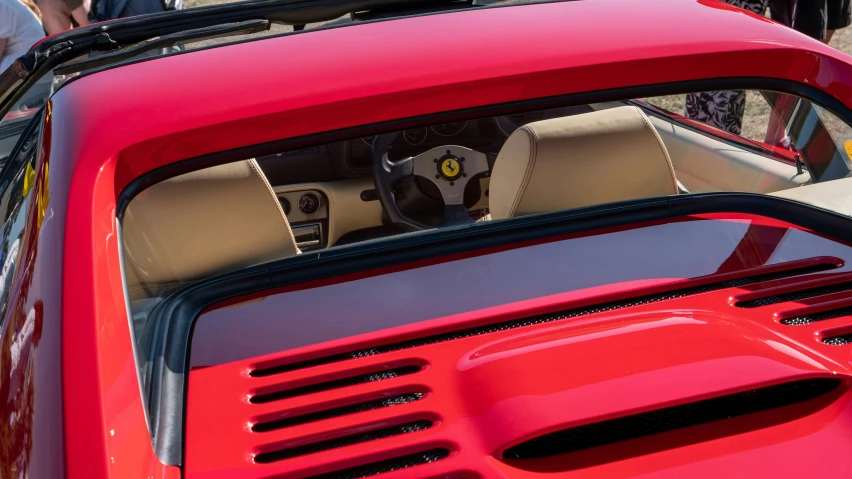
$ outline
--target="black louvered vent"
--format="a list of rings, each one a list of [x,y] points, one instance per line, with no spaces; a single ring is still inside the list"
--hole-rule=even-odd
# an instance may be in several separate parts
[[[798,326],[810,324],[816,322],[839,317],[852,315],[852,307],[846,307],[838,309],[832,310],[789,318],[782,319],[780,322],[785,325]]]
[[[333,418],[378,409],[396,406],[420,400],[424,397],[424,394],[419,392],[412,392],[392,396],[319,411],[311,413],[258,423],[252,427],[252,431],[257,432],[265,432]]]
[[[786,383],[691,403],[580,426],[540,436],[507,449],[502,456],[508,459],[529,459],[540,458],[592,448],[614,443],[740,416],[789,405],[815,398],[831,391],[840,385],[840,379],[820,378]]]
[[[836,346],[842,346],[847,344],[852,343],[852,334],[847,334],[845,335],[835,336],[833,337],[825,338],[821,341],[825,344]]]
[[[713,291],[818,272],[836,268],[836,263],[823,263],[783,271],[706,284],[699,286],[678,289],[585,307],[572,309],[560,312],[485,325],[442,334],[438,334],[340,354],[332,355],[286,364],[258,369],[252,372],[252,376],[266,376],[344,361],[459,339],[518,328],[586,315],[668,300]]]
[[[251,397],[250,402],[257,404],[265,403],[340,388],[366,383],[380,381],[406,375],[413,374],[421,370],[421,366],[413,365],[389,369],[371,373],[352,376],[325,382],[260,394]]]
[[[406,434],[426,430],[435,424],[429,420],[421,420],[368,431],[328,440],[262,453],[255,456],[255,463],[268,463],[338,448],[360,443]]]
[[[411,454],[373,463],[320,475],[310,476],[311,479],[356,479],[409,468],[438,461],[449,456],[450,450],[443,448],[436,448],[427,451]]]
[[[852,281],[848,281],[840,283],[797,291],[793,292],[760,298],[736,303],[736,306],[744,308],[752,308],[770,305],[785,302],[793,302],[805,299],[839,292],[852,290]]]

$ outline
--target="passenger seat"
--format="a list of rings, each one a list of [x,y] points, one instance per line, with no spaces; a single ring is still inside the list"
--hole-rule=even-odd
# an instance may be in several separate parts
[[[531,214],[564,210],[619,201],[679,194],[679,188],[668,152],[659,135],[641,110],[633,106],[623,106],[594,112],[530,123],[515,130],[500,151],[491,176],[489,206],[491,219],[500,219]]]
[[[125,269],[130,300],[141,300],[158,296],[164,291],[187,282],[298,254],[298,249],[287,219],[275,194],[255,160],[251,159],[217,166],[181,175],[151,186],[131,200],[122,222]]]

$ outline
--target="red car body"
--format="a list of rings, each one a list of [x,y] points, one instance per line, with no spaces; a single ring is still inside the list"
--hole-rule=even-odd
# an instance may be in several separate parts
[[[183,465],[164,465],[152,448],[128,325],[116,216],[120,198],[134,180],[154,170],[207,154],[276,141],[431,114],[554,96],[728,78],[751,78],[804,88],[852,109],[852,58],[771,21],[712,0],[612,0],[517,6],[407,18],[244,42],[108,69],[70,82],[52,97],[45,113],[36,188],[0,345],[0,426],[5,443],[0,470],[31,478],[285,477],[327,473],[395,455],[445,448],[450,456],[432,463],[388,473],[386,477],[607,477],[643,475],[650,477],[847,477],[851,469],[852,414],[849,349],[823,344],[821,338],[849,333],[852,322],[842,317],[792,329],[777,321],[797,308],[827,308],[827,301],[849,302],[848,292],[794,304],[739,309],[741,295],[764,294],[806,281],[847,282],[850,246],[799,226],[759,215],[729,214],[695,215],[445,257],[309,284],[312,289],[338,283],[334,302],[356,304],[360,290],[345,287],[355,278],[389,282],[392,275],[443,265],[448,278],[461,275],[466,263],[488,266],[512,251],[563,245],[601,273],[537,279],[529,268],[524,296],[437,314],[424,302],[423,323],[367,325],[320,344],[244,349],[262,335],[249,328],[234,333],[249,342],[223,343],[222,326],[245,314],[269,337],[286,333],[258,319],[280,310],[276,302],[306,285],[273,292],[261,303],[233,299],[229,308],[209,310],[198,318],[193,345],[193,367],[188,378]],[[407,418],[437,423],[426,432],[316,455],[292,463],[258,464],[251,459],[270,440],[299,446],[275,431],[259,440],[251,425],[282,413],[282,407],[251,404],[249,394],[369,371],[415,365],[418,373],[356,387],[344,396],[332,391],[287,403],[286,411],[309,411],[313,405],[392,390],[422,392],[426,398],[403,406]],[[840,386],[806,406],[769,411],[725,428],[702,426],[600,448],[565,465],[543,459],[521,464],[498,457],[503,447],[569,425],[786,381],[813,378],[841,378]],[[261,378],[246,374],[250,370],[466,327],[813,265],[825,266],[821,273],[731,287],[618,311],[423,346]],[[615,262],[614,240],[588,240],[602,235],[619,238],[619,244],[644,245],[651,261]],[[304,437],[333,437],[350,424],[342,420],[331,429],[304,425]],[[458,294],[471,299],[506,284],[472,284]],[[703,249],[679,248],[674,238],[717,238]],[[385,424],[382,410],[369,415],[370,424]],[[739,243],[730,240],[742,228],[749,230]],[[577,372],[554,378],[554,370]],[[165,77],[174,88],[158,88]],[[699,345],[682,340],[703,337]],[[633,355],[637,343],[648,346]]]

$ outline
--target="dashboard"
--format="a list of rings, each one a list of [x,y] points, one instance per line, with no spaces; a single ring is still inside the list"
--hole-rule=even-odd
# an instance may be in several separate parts
[[[478,120],[464,121],[416,128],[401,131],[396,140],[391,146],[390,155],[392,160],[416,155],[437,146],[448,145],[457,145],[462,146],[486,153],[497,153],[508,136],[494,117]],[[372,142],[374,137],[365,137],[349,141],[351,154],[347,160],[353,169],[372,169]]]
[[[372,180],[372,137],[364,137],[278,153],[256,158],[259,164],[273,186],[297,238],[301,250],[313,250],[346,243],[350,233],[362,240],[371,236],[397,233],[385,219]],[[491,167],[507,138],[519,127],[530,122],[592,111],[589,106],[584,105],[419,127],[400,131],[387,153],[391,161],[418,155],[436,147],[455,145],[478,151],[486,155]],[[442,219],[444,204],[441,193],[432,181],[417,176],[399,183],[393,192],[399,207],[405,215],[424,223],[437,226]],[[474,219],[487,213],[490,170],[468,180],[464,188],[463,202]],[[351,218],[354,214],[367,218]]]

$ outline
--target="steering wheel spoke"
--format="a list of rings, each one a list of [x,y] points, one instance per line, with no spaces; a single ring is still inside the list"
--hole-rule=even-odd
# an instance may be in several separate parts
[[[393,162],[387,156],[397,133],[376,136],[373,143],[374,177],[381,202],[392,221],[409,230],[422,230],[430,227],[405,216],[400,210],[393,196],[393,188],[400,180],[413,176],[419,176],[427,179],[436,185],[440,192],[444,203],[444,213],[441,226],[473,222],[464,204],[464,190],[469,180],[481,174],[489,171],[489,162],[485,154],[465,147],[453,145],[435,147],[416,156]]]

